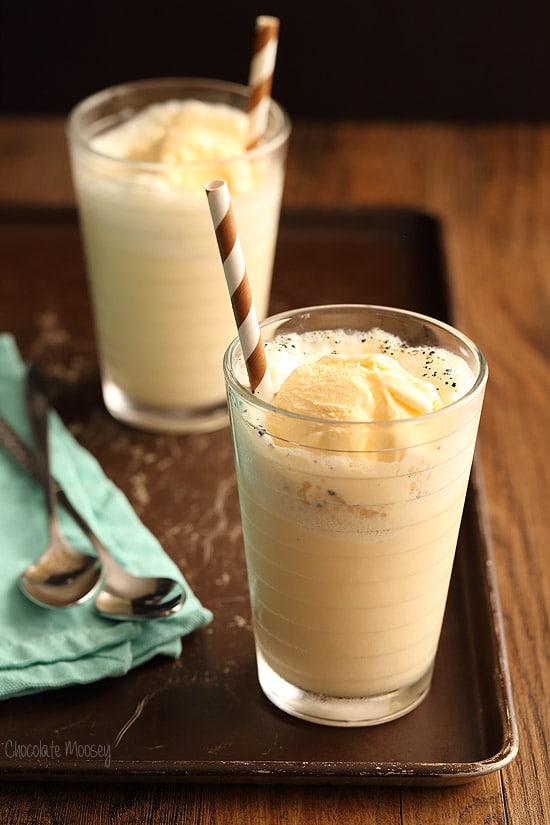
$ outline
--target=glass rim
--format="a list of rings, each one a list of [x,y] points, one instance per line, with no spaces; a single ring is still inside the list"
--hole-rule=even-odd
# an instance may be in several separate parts
[[[478,372],[472,385],[464,395],[432,412],[400,419],[350,421],[311,416],[279,408],[273,403],[260,398],[251,391],[250,387],[243,384],[236,377],[233,370],[233,362],[236,351],[242,348],[238,335],[233,339],[225,351],[223,359],[223,370],[227,385],[242,398],[264,412],[314,424],[321,424],[341,427],[370,427],[381,428],[389,426],[413,426],[424,421],[444,416],[466,404],[484,389],[488,376],[488,364],[483,353],[473,340],[448,323],[421,313],[396,307],[372,304],[325,304],[286,310],[268,317],[259,324],[261,328],[296,318],[302,315],[334,310],[350,311],[369,310],[377,312],[387,312],[417,320],[431,325],[451,335],[469,349],[478,361]]]
[[[97,135],[86,136],[79,124],[79,118],[108,99],[117,97],[121,98],[125,95],[142,89],[195,87],[197,90],[202,89],[218,90],[244,98],[248,97],[249,88],[242,84],[214,78],[172,76],[174,77],[149,78],[112,85],[96,92],[81,100],[70,109],[65,122],[65,129],[68,140],[100,159],[121,164],[127,167],[158,172],[173,169],[192,169],[211,166],[213,162],[204,160],[187,162],[169,161],[144,161],[126,158],[99,151],[91,146],[91,139]],[[285,144],[289,138],[292,128],[290,116],[281,105],[271,98],[269,112],[275,119],[275,133],[267,140],[236,155],[215,159],[225,164],[234,163],[257,158],[275,151]]]

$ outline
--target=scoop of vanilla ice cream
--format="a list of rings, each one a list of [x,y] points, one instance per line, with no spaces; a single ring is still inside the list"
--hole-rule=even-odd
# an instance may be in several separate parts
[[[199,187],[202,195],[204,182],[209,179],[220,178],[226,179],[232,191],[242,191],[251,185],[249,164],[243,160],[227,166],[227,161],[237,159],[246,152],[248,120],[244,112],[224,104],[211,104],[196,100],[173,100],[150,105],[124,123],[95,138],[92,142],[94,150],[109,157],[145,163],[165,163],[164,177],[173,185],[184,187]]]
[[[313,424],[298,417],[277,417],[274,434],[291,441],[334,449],[368,449],[371,438],[366,429],[338,427],[338,422],[372,422],[391,421],[426,414],[439,409],[442,405],[436,388],[428,381],[415,377],[390,356],[380,353],[373,353],[354,358],[338,355],[327,355],[315,361],[296,368],[283,383],[274,402],[277,407],[309,418],[328,419],[335,422],[335,426],[330,428]],[[383,443],[371,446],[390,446],[386,436]]]
[[[367,333],[346,334],[341,331],[296,336],[292,335],[270,342],[268,355],[276,393],[273,404],[292,415],[272,415],[267,428],[276,438],[312,447],[349,451],[382,450],[399,446],[398,429],[394,422],[404,419],[414,419],[436,411],[461,397],[473,384],[473,373],[462,358],[444,350],[408,346],[395,337],[375,328]]]
[[[296,368],[281,386],[275,403],[280,408],[304,415],[343,421],[379,421],[400,419],[432,412],[442,406],[437,390],[430,382],[415,377],[390,356],[380,353],[375,353],[352,359],[338,355],[327,355],[314,362]]]

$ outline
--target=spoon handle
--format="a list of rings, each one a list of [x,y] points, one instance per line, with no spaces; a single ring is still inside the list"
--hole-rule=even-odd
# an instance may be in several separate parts
[[[0,441],[6,450],[28,474],[37,481],[40,481],[39,473],[35,457],[27,445],[4,418],[0,415]],[[100,541],[84,519],[72,504],[61,486],[57,480],[52,479],[52,489],[57,501],[76,523],[94,546],[99,555],[104,549]]]
[[[45,495],[49,521],[51,525],[54,519],[56,503],[56,493],[50,473],[50,462],[48,424],[48,414],[49,404],[45,390],[42,376],[38,367],[34,361],[30,361],[28,365],[26,387],[26,404],[34,445],[34,452],[38,479],[43,489]]]
[[[0,418],[0,441],[6,450],[19,465],[23,469],[33,478],[38,482],[38,477],[34,457],[26,444],[1,415]]]

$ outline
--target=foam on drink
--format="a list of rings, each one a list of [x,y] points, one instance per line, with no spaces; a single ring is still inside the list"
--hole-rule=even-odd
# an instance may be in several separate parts
[[[164,165],[161,181],[166,182],[166,188],[190,189],[196,196],[201,193],[204,179],[224,177],[229,181],[232,190],[236,192],[247,191],[255,182],[251,165],[244,160],[236,166],[228,162],[245,154],[248,134],[248,118],[246,113],[222,103],[214,104],[192,99],[183,101],[170,100],[150,105],[122,124],[94,138],[90,146],[101,155],[138,162]],[[140,186],[147,184],[147,170],[145,167],[134,181]],[[159,188],[159,178],[152,174],[149,181],[153,188]]]

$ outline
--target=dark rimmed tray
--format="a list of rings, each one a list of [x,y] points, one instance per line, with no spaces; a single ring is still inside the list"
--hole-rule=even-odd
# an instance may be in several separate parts
[[[475,468],[468,495],[432,689],[422,705],[406,717],[378,727],[354,729],[327,728],[294,719],[277,710],[263,696],[257,683],[231,442],[228,429],[201,436],[157,436],[132,430],[110,419],[101,401],[93,335],[77,226],[71,210],[0,209],[0,330],[13,332],[23,355],[33,354],[41,360],[57,410],[77,437],[101,462],[107,474],[128,494],[138,513],[182,569],[201,601],[215,612],[213,625],[184,638],[182,658],[174,662],[158,659],[118,679],[0,702],[0,778],[28,780],[81,780],[452,785],[502,768],[514,758],[518,744],[493,561],[485,519],[479,467]],[[273,286],[272,311],[314,303],[365,302],[405,306],[441,318],[452,318],[440,226],[433,217],[408,209],[284,211]]]

